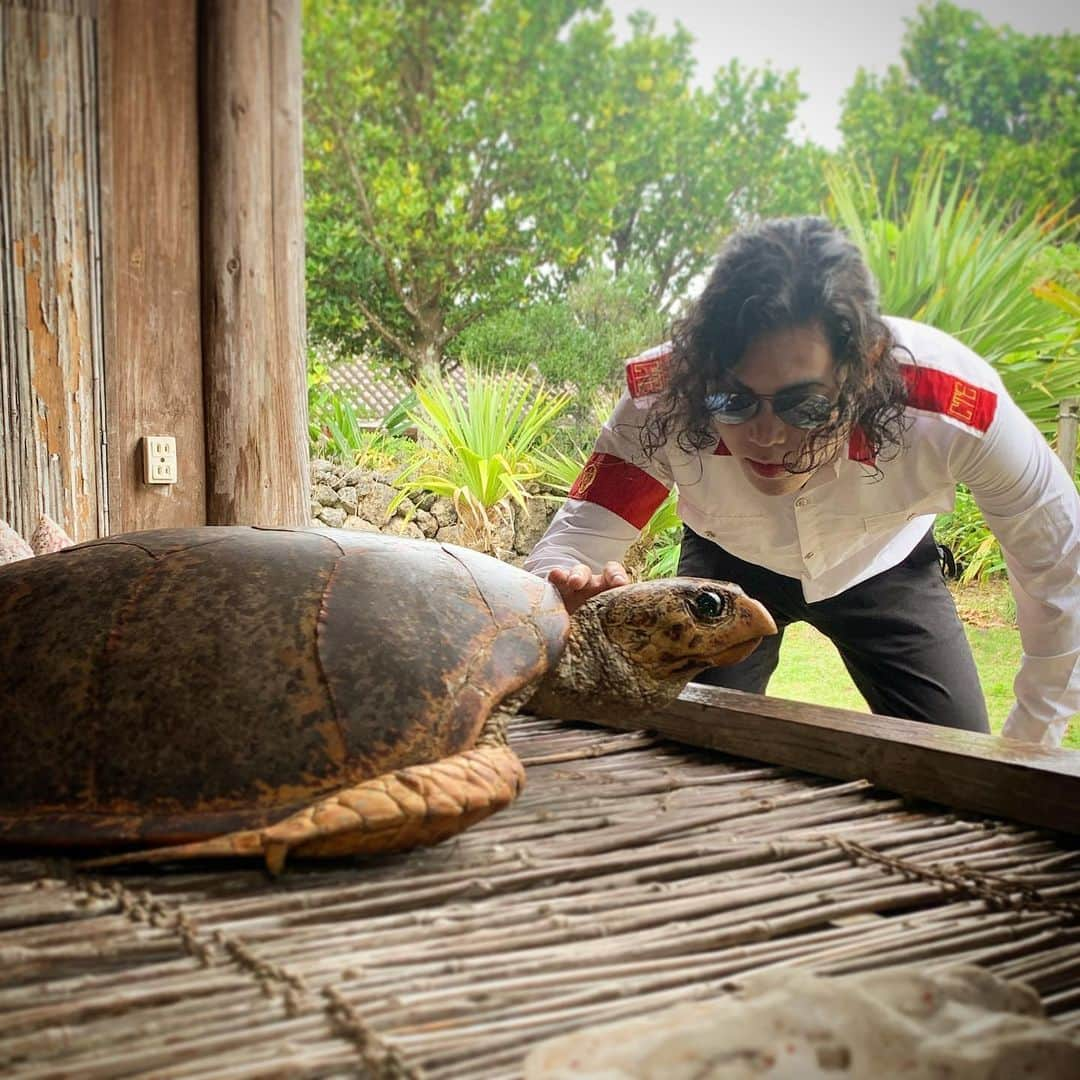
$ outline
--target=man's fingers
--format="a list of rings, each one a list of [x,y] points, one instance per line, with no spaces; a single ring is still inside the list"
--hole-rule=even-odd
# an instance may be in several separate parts
[[[602,576],[602,582],[605,587],[616,587],[624,585],[628,583],[629,579],[627,572],[621,563],[612,561],[604,565]]]
[[[548,575],[548,580],[559,592],[568,609],[571,613],[587,600],[599,593],[628,583],[629,576],[622,564],[614,561],[606,564],[600,574],[593,574],[590,568],[582,563],[570,568],[553,568]]]
[[[591,584],[593,577],[590,569],[585,564],[579,564],[571,568],[553,568],[548,575],[548,581],[563,593],[574,593],[586,588]]]
[[[567,581],[568,586],[576,591],[587,588],[592,583],[592,573],[589,567],[583,564],[579,564],[573,567],[568,576]]]
[[[567,568],[557,567],[551,569],[548,573],[548,581],[557,588],[560,588],[566,584],[570,572]]]

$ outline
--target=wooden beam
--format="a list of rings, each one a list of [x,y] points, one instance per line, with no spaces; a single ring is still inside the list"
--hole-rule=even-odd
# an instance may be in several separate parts
[[[303,234],[300,105],[300,0],[202,0],[200,7],[201,172],[204,387],[207,429],[207,518],[210,524],[308,524],[309,496],[303,301]]]
[[[626,731],[649,730],[682,743],[839,779],[867,779],[882,788],[910,797],[1080,835],[1080,752],[1046,747],[912,721],[788,701],[691,683],[676,702],[664,708],[636,714],[626,708],[583,708],[579,714],[560,718],[592,722]]]

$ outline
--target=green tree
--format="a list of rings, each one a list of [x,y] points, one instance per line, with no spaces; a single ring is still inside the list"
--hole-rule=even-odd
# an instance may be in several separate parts
[[[947,179],[977,179],[986,186],[1007,188],[1016,201],[1079,211],[1080,202],[1080,35],[1025,35],[1006,26],[992,27],[980,14],[944,1],[920,8],[918,17],[909,21],[901,51],[903,66],[892,66],[883,77],[861,69],[846,96],[840,124],[845,150],[868,163],[883,187],[894,171],[903,194],[907,194],[925,151],[942,151],[948,163]]]
[[[795,73],[746,70],[735,61],[715,74],[708,89],[694,86],[693,38],[680,26],[670,38],[657,33],[655,18],[642,11],[630,17],[630,37],[616,46],[609,22],[600,19],[592,28],[594,56],[589,66],[569,88],[577,119],[578,144],[573,154],[581,182],[604,170],[611,177],[612,193],[609,225],[590,252],[609,264],[617,277],[630,267],[647,269],[653,303],[664,312],[684,296],[687,284],[710,264],[722,235],[751,215],[817,210],[825,193],[817,148],[795,146],[788,133],[801,97]],[[572,278],[579,267],[566,268]]]
[[[468,328],[451,346],[455,358],[489,369],[508,367],[535,369],[548,383],[561,386],[572,382],[577,388],[574,413],[587,412],[591,395],[598,387],[619,387],[622,383],[622,361],[665,338],[668,321],[659,313],[651,296],[651,278],[646,267],[630,263],[618,276],[606,265],[592,265],[560,296],[520,306],[506,307]]]
[[[442,363],[452,342],[477,320],[508,307],[561,295],[589,264],[606,260],[617,275],[633,264],[647,263],[657,303],[669,303],[709,261],[717,235],[743,215],[778,207],[814,175],[786,135],[799,95],[793,77],[725,69],[708,92],[693,89],[688,35],[661,36],[647,17],[636,17],[629,42],[617,43],[610,14],[595,0],[308,0],[305,9],[305,94],[308,219],[309,328],[314,342],[351,352],[363,349],[398,365],[410,379]]]
[[[488,309],[521,296],[525,281],[538,265],[564,261],[574,244],[573,230],[555,235],[537,225],[552,197],[561,201],[572,221],[592,222],[604,206],[588,183],[571,188],[560,170],[558,147],[570,118],[556,91],[571,71],[586,60],[574,19],[596,6],[591,0],[491,0],[407,0],[309,0],[305,8],[306,178],[309,196],[313,339],[349,331],[345,347],[383,348],[412,378],[439,361],[447,342]]]

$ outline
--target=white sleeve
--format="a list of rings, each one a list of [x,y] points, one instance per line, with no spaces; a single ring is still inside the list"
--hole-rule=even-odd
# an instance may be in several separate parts
[[[1002,390],[993,422],[983,439],[960,439],[954,467],[954,477],[968,486],[1002,548],[1016,602],[1023,655],[1014,687],[1016,701],[1001,732],[1007,736],[1049,746],[1059,746],[1070,719],[1080,711],[1080,497],[1073,481],[1042,435],[1008,395]]]
[[[598,573],[607,561],[622,561],[626,551],[673,485],[663,450],[646,457],[639,438],[645,413],[626,393],[602,429],[591,456],[571,490],[571,495],[557,512],[543,537],[537,543],[523,565],[526,569],[543,577],[556,567],[568,568],[582,562]]]

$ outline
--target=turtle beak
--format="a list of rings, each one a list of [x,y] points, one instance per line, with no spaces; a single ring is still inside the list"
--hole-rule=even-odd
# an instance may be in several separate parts
[[[760,602],[744,594],[735,596],[735,613],[734,622],[729,635],[729,644],[712,657],[711,666],[722,667],[730,666],[746,658],[757,648],[763,637],[776,635],[777,628],[771,614]]]

